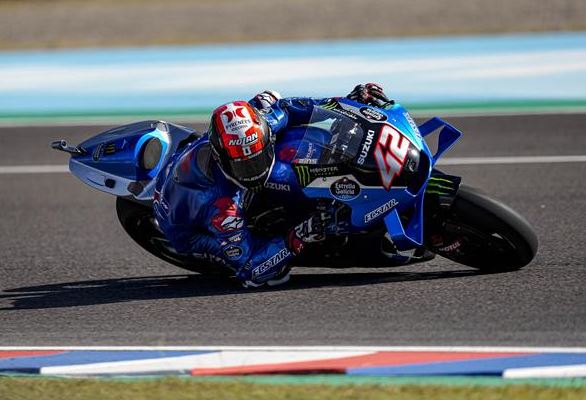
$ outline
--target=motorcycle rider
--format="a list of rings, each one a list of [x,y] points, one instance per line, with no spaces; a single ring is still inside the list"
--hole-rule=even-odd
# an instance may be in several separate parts
[[[233,270],[235,277],[242,281],[245,287],[274,286],[288,281],[290,269],[287,264],[296,255],[301,253],[306,244],[322,241],[325,237],[324,230],[331,218],[327,213],[315,212],[304,221],[291,228],[286,236],[267,239],[252,234],[247,227],[245,212],[254,193],[263,189],[275,165],[274,141],[276,135],[287,127],[306,123],[315,105],[325,104],[329,99],[298,98],[283,98],[275,91],[264,91],[249,101],[236,101],[225,104],[213,111],[207,137],[191,142],[170,161],[165,171],[158,177],[154,201],[154,210],[157,223],[177,252],[191,255],[214,264],[221,264]],[[377,107],[386,107],[393,104],[384,93],[380,85],[370,83],[358,85],[346,97],[352,100]]]

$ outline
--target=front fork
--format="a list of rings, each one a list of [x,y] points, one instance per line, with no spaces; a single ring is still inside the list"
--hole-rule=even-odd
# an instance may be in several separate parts
[[[424,246],[433,252],[437,252],[439,248],[446,247],[442,233],[445,227],[445,215],[450,212],[452,204],[456,197],[461,181],[461,177],[445,174],[438,170],[434,169],[429,179],[425,190],[424,211]]]

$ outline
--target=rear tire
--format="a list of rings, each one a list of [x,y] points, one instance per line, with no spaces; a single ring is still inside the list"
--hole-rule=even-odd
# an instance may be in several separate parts
[[[501,272],[519,269],[530,263],[536,254],[538,246],[538,239],[532,227],[523,217],[506,205],[493,199],[473,188],[462,184],[448,213],[443,215],[442,228],[440,232],[431,236],[430,249],[437,254],[459,263],[487,272]]]

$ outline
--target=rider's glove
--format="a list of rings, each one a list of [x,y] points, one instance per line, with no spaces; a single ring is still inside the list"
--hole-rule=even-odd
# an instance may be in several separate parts
[[[260,111],[264,111],[270,109],[272,105],[278,102],[282,97],[278,92],[270,90],[266,90],[256,95],[251,101],[251,104]]]
[[[368,83],[366,84],[360,84],[355,87],[346,97],[351,100],[377,107],[381,108],[385,108],[395,103],[391,100],[384,94],[382,86],[375,83]]]
[[[316,212],[309,218],[291,229],[288,234],[287,240],[289,249],[297,255],[301,253],[306,244],[320,242],[325,240],[325,227],[332,218],[330,214],[322,212]]]

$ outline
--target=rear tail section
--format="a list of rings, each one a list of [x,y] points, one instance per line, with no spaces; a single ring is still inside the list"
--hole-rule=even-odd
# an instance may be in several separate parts
[[[70,171],[83,182],[96,189],[116,196],[131,197],[141,201],[151,201],[154,193],[155,177],[176,151],[190,140],[196,140],[199,136],[193,129],[160,121],[142,121],[112,129],[91,138],[76,146],[69,145],[63,140],[51,143],[54,149],[69,153],[71,157],[69,164]]]

